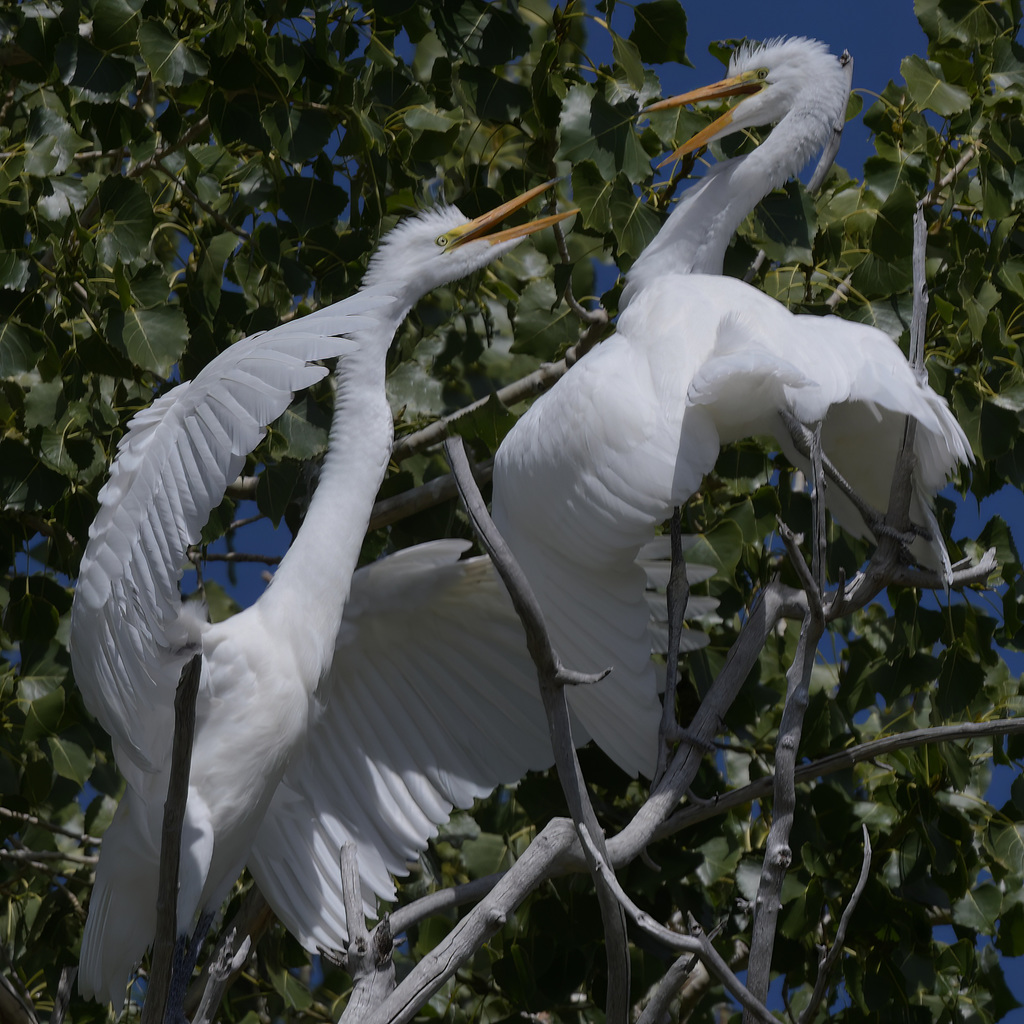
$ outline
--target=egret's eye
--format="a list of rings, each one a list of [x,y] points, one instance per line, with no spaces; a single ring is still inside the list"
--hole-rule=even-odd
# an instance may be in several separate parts
[[[756,75],[757,79],[762,81],[766,79],[768,75],[768,68],[762,68],[757,70]]]
[[[435,241],[437,246],[442,247],[442,248],[447,246],[450,240],[447,235],[442,235],[437,237]]]

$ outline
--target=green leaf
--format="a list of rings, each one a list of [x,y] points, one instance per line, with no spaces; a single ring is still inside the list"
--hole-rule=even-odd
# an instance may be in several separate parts
[[[450,426],[450,430],[458,434],[467,440],[481,440],[491,452],[495,451],[515,423],[517,418],[501,403],[496,394],[492,393],[484,404],[471,412],[458,417]]]
[[[331,416],[329,411],[307,393],[300,396],[274,424],[271,439],[271,454],[276,461],[285,458],[303,460],[322,455],[327,447]]]
[[[692,66],[685,54],[687,35],[687,22],[684,7],[676,0],[654,0],[654,2],[640,3],[634,9],[634,26],[629,38],[635,45],[642,60],[647,63],[663,63],[672,62]]]
[[[44,106],[36,106],[30,112],[26,135],[25,172],[30,175],[46,178],[65,173],[78,149],[86,146],[86,140],[77,134],[70,122],[62,117],[57,110]]]
[[[469,102],[468,106],[481,119],[499,122],[511,122],[519,118],[532,107],[532,98],[528,89],[523,85],[501,78],[486,68],[468,65],[459,68],[458,77]]]
[[[630,181],[640,181],[649,175],[649,161],[633,128],[637,110],[634,102],[612,105],[590,85],[579,85],[571,89],[564,103],[560,120],[561,127],[560,142],[557,157],[575,164],[587,159],[592,160],[604,176],[611,178],[620,170],[625,172]]]
[[[614,60],[622,69],[631,88],[638,91],[643,88],[645,77],[643,64],[636,46],[633,42],[624,39],[618,35],[612,32],[612,48]]]
[[[179,307],[166,307],[150,310],[131,309],[110,314],[107,327],[109,340],[137,366],[166,378],[184,350],[188,339],[188,328],[183,312]]]
[[[1024,905],[1016,903],[1000,916],[996,945],[1003,955],[1011,957],[1017,957],[1024,956]]]
[[[84,99],[99,102],[108,102],[116,99],[135,83],[135,68],[129,61],[101,52],[83,38],[67,36],[57,44],[56,59],[64,84],[73,87]]]
[[[34,349],[28,334],[21,326],[12,321],[0,322],[0,378],[14,378],[33,369],[42,353]]]
[[[581,209],[584,228],[605,232],[611,229],[609,201],[614,187],[614,180],[609,180],[602,175],[593,161],[586,160],[574,165],[571,176],[574,202]]]
[[[340,186],[319,179],[293,175],[285,178],[281,188],[281,209],[295,225],[297,230],[303,234],[320,225],[335,222],[348,205],[348,195]]]
[[[622,252],[634,258],[651,242],[661,227],[661,221],[657,214],[635,194],[623,175],[616,177],[614,189],[609,200],[609,211],[611,216],[612,226]]]
[[[723,878],[731,877],[743,854],[742,848],[729,842],[725,837],[720,836],[707,841],[699,847],[701,862],[697,869],[697,874],[703,884],[709,887]]]
[[[974,0],[914,0],[914,12],[930,40],[937,42],[955,40],[970,47],[986,42],[1011,29],[1011,19],[1001,5],[994,3],[981,3]]]
[[[784,263],[795,263],[807,265],[812,264],[812,252],[817,225],[814,201],[798,183],[791,181],[781,190],[774,191],[763,200],[759,208],[759,217],[767,235],[760,241],[769,260]]]
[[[515,342],[512,347],[512,352],[527,354],[551,361],[560,351],[577,342],[579,334],[579,321],[563,301],[557,305],[553,284],[547,279],[539,279],[530,282],[524,290],[513,316]]]
[[[64,712],[65,702],[65,690],[61,687],[57,687],[48,693],[30,701],[25,709],[26,720],[24,728],[24,738],[26,742],[31,742],[52,734],[56,732]]]
[[[926,61],[916,56],[909,56],[902,61],[901,70],[911,95],[918,106],[923,109],[930,109],[943,116],[950,116],[966,109],[970,106],[970,97],[964,88],[945,82],[941,67],[934,61]]]
[[[986,935],[995,934],[997,920],[1002,902],[1002,894],[996,886],[991,884],[984,884],[967,894],[952,906],[953,920],[958,924],[971,928]]]
[[[138,30],[138,12],[142,8],[144,0],[97,0],[92,9],[93,25],[93,39],[100,48],[107,51],[127,48],[136,41]]]
[[[462,846],[462,859],[470,878],[481,878],[500,870],[508,852],[508,846],[502,836],[489,833],[481,833],[478,837],[465,841]]]
[[[54,769],[59,776],[70,780],[81,786],[85,784],[91,773],[93,765],[93,760],[78,744],[58,736],[49,736],[46,741],[49,748]]]
[[[138,40],[142,57],[156,81],[172,86],[180,86],[186,79],[190,80],[207,72],[208,64],[203,56],[189,49],[183,40],[173,37],[162,24],[153,20],[146,20],[139,27]]]
[[[256,493],[256,500],[259,511],[270,519],[275,527],[279,526],[289,504],[299,490],[303,467],[301,463],[289,459],[281,462],[268,465],[258,477]]]
[[[63,477],[41,464],[25,446],[10,438],[0,439],[0,508],[32,511],[51,508],[65,491],[66,482]]]
[[[128,264],[142,254],[148,248],[154,225],[154,214],[152,204],[144,188],[136,181],[119,176],[113,176],[104,180],[99,189],[99,198],[101,213],[100,227],[97,236],[97,253],[102,263],[112,268],[117,260]]]

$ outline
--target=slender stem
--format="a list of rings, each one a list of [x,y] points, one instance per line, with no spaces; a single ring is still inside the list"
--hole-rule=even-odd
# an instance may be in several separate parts
[[[899,750],[933,744],[999,736],[1024,734],[1024,718],[1009,718],[976,723],[972,722],[914,730],[866,742],[826,756],[798,767],[795,773],[795,782],[804,782],[850,769],[862,763],[875,761]],[[717,796],[696,806],[687,806],[666,819],[655,835],[655,839],[665,838],[679,831],[769,796],[774,786],[774,778],[764,777],[750,784]]]
[[[841,954],[850,920],[866,887],[870,872],[872,850],[867,826],[862,824],[862,832],[864,851],[860,876],[841,918],[834,942],[826,954],[823,949],[815,985],[810,999],[799,1019],[799,1024],[810,1024],[827,992],[829,978]]]

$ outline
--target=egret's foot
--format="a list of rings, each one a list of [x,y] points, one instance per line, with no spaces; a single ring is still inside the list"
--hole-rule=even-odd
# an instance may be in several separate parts
[[[884,537],[897,541],[903,548],[908,548],[919,538],[932,541],[931,531],[912,522],[905,532],[888,525],[885,515],[863,499],[859,495],[822,451],[822,466],[826,477],[839,488],[854,506],[868,528],[877,539]],[[798,452],[810,461],[813,433],[787,410],[780,410],[779,415],[789,432]]]
[[[184,933],[179,935],[176,942],[169,989],[163,1024],[188,1024],[188,1019],[185,1013],[185,1001],[188,989],[199,955],[203,942],[213,920],[213,912],[202,913],[190,938]]]

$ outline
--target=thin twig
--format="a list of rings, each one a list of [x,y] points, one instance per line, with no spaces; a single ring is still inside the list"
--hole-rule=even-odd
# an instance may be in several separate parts
[[[1010,718],[977,723],[964,723],[914,730],[889,736],[859,744],[799,766],[795,773],[795,781],[800,783],[850,769],[862,763],[875,761],[899,750],[946,742],[953,742],[1004,735],[1024,735],[1024,718]],[[696,805],[686,807],[667,818],[655,834],[654,839],[661,839],[727,812],[770,796],[775,781],[769,776]]]
[[[55,834],[76,840],[83,845],[92,846],[102,846],[102,839],[82,832],[77,832],[52,823],[31,814],[6,808],[0,806],[0,817],[5,817],[45,829]]]
[[[210,1024],[231,982],[244,965],[247,958],[241,951],[254,948],[276,918],[259,889],[254,885],[245,896],[238,910],[227,927],[223,930],[213,953],[200,974],[191,984],[185,1002],[186,1015],[192,1015],[193,1024]]]
[[[28,862],[41,865],[47,862],[68,862],[86,865],[95,865],[98,861],[98,856],[85,855],[68,852],[54,851],[39,851],[25,848],[12,850],[6,849],[0,849],[0,859]]]
[[[406,435],[395,442],[391,459],[397,463],[417,452],[443,441],[448,434],[448,425],[484,406],[494,398],[506,406],[513,406],[545,390],[562,376],[568,368],[567,359],[552,363],[544,363],[537,370],[489,395],[470,404],[416,432]]]
[[[787,693],[775,748],[773,815],[766,842],[763,864],[755,902],[747,977],[747,985],[754,997],[762,1002],[767,1000],[782,888],[792,856],[789,840],[796,809],[795,768],[803,722],[809,702],[810,679],[818,644],[824,632],[825,620],[821,592],[796,545],[793,533],[780,522],[780,531],[802,583],[807,600],[796,653],[787,673]],[[816,481],[815,506],[824,505],[823,476]],[[752,1012],[745,1009],[743,1021],[747,1024],[755,1019]],[[815,516],[815,526],[823,525],[823,517]],[[812,540],[816,550],[820,539],[816,535]]]
[[[627,914],[639,927],[668,947],[697,955],[705,965],[722,983],[752,1017],[767,1024],[777,1024],[776,1020],[768,1010],[734,974],[703,933],[698,936],[683,935],[662,925],[641,909],[629,898],[608,866],[601,858],[597,858],[599,869],[605,876],[605,881]],[[591,842],[589,836],[581,833],[581,841],[585,843]]]
[[[573,822],[563,818],[554,818],[540,832],[516,863],[481,902],[457,924],[431,952],[421,959],[383,1004],[367,1019],[366,1024],[408,1024],[425,1003],[465,961],[505,924],[507,917],[524,899],[547,879],[558,873],[561,861],[576,842],[577,834]]]
[[[864,851],[860,876],[841,918],[834,942],[826,954],[823,949],[815,985],[810,999],[799,1019],[799,1024],[810,1024],[827,992],[829,978],[841,954],[845,941],[845,936],[852,916],[866,887],[870,872],[872,850],[867,826],[862,824],[862,832]]]
[[[391,915],[391,927],[394,934],[398,935],[426,918],[468,903],[475,903],[488,894],[507,873],[502,871],[468,882],[438,890],[395,910]]]
[[[68,1008],[71,996],[72,986],[78,972],[78,965],[66,966],[62,968],[57,991],[50,1019],[50,1024],[62,1024]]]

